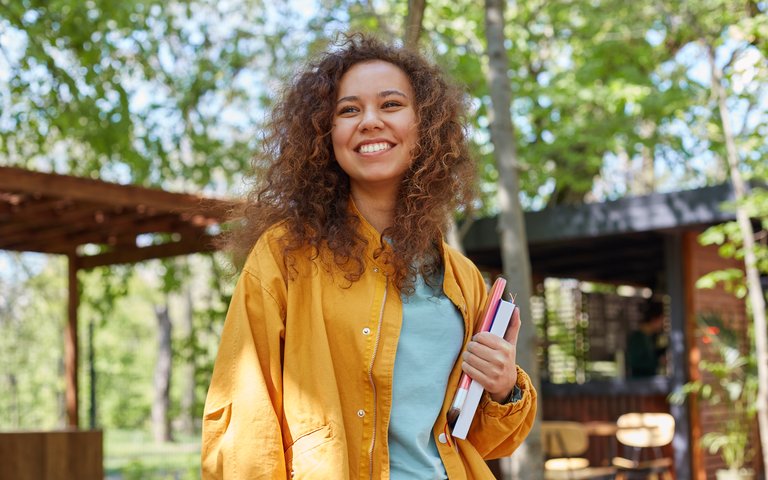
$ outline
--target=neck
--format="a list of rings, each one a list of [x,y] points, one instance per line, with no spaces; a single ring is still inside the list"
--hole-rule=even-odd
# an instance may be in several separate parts
[[[394,216],[395,202],[395,195],[388,196],[376,195],[371,195],[368,191],[353,188],[351,192],[351,196],[358,210],[367,221],[380,233],[392,225]]]

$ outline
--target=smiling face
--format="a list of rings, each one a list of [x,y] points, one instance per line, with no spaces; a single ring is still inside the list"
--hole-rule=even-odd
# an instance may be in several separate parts
[[[399,67],[387,62],[376,60],[356,64],[342,76],[339,86],[331,136],[334,154],[340,166],[349,176],[352,193],[365,191],[368,196],[375,195],[391,196],[396,195],[397,189],[412,161],[411,153],[418,139],[418,124],[414,102],[414,92],[407,76]]]

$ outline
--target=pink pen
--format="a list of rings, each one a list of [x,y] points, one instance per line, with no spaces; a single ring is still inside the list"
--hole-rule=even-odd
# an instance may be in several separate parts
[[[499,276],[494,283],[491,290],[478,332],[489,331],[494,318],[501,298],[506,285],[506,280]],[[449,425],[453,426],[460,413],[466,399],[469,388],[472,379],[466,373],[462,373],[460,380],[459,385],[447,415]]]

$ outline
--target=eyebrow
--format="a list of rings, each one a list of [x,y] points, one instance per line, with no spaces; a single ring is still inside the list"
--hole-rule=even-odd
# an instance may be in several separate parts
[[[395,95],[400,96],[407,99],[409,97],[404,93],[395,89],[388,89],[390,90],[385,90],[378,93],[377,95],[379,98],[383,98],[387,97],[391,95]],[[341,98],[337,100],[337,104],[347,101],[358,101],[360,97],[352,95],[354,96],[346,96]]]

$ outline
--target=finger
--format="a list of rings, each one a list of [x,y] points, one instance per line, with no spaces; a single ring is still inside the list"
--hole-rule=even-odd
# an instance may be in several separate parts
[[[467,361],[462,361],[462,369],[469,377],[478,382],[486,389],[490,386],[490,382],[488,377],[484,374],[482,370],[473,365]]]
[[[462,370],[492,394],[500,392],[509,392],[515,385],[517,378],[516,368],[509,371],[503,369],[499,370],[477,358],[477,356],[462,362]]]
[[[510,324],[505,332],[504,339],[512,345],[516,346],[518,338],[521,325],[520,310],[518,306],[514,310]]]
[[[507,342],[503,339],[489,333],[489,337],[480,337],[476,340],[471,341],[467,347],[467,352],[479,357],[491,363],[502,364],[507,362],[513,354],[514,346]]]
[[[498,349],[503,348],[503,346],[506,342],[503,338],[489,332],[479,332],[472,337],[470,344],[474,343],[493,349]],[[476,345],[475,348],[479,348]]]
[[[490,371],[495,363],[493,356],[493,352],[487,352],[483,350],[479,355],[476,351],[468,351],[463,354],[463,361],[482,371]]]
[[[465,353],[463,358],[475,367],[484,371],[490,377],[501,374],[511,366],[515,364],[515,354],[514,347],[510,344],[500,339],[501,344],[498,348],[492,348],[477,342],[470,342]]]

